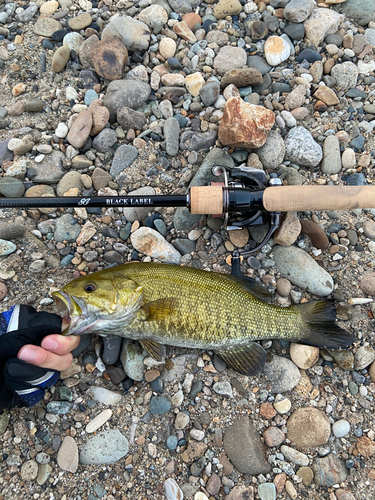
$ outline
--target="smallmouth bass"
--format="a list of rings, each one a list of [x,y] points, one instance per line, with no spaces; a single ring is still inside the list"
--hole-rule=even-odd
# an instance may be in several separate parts
[[[252,280],[180,266],[153,263],[131,262],[75,279],[60,290],[52,294],[58,303],[60,311],[69,325],[66,335],[78,335],[90,333],[106,336],[115,335],[139,341],[144,349],[155,359],[161,361],[165,355],[165,345],[214,350],[230,366],[241,374],[254,375],[262,370],[266,359],[266,353],[261,345],[253,341],[268,339],[282,339],[332,349],[348,347],[356,340],[347,332],[335,324],[336,313],[332,300],[315,301],[287,307],[281,307],[271,304],[271,296],[267,289]]]

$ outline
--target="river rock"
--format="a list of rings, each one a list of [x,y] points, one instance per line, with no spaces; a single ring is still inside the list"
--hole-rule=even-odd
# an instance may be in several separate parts
[[[282,445],[280,450],[286,459],[287,460],[292,462],[299,466],[306,466],[309,464],[309,460],[308,456],[303,453],[296,450],[288,446],[284,445]]]
[[[121,393],[110,391],[102,387],[91,386],[91,390],[96,401],[103,404],[108,405],[112,405],[116,404],[121,401],[122,397]]]
[[[227,46],[223,46],[220,50],[218,54],[214,60],[214,67],[220,75],[224,75],[228,71],[237,68],[241,68],[246,66],[247,58],[247,53],[243,48],[237,47]]]
[[[340,25],[343,19],[343,16],[332,10],[323,8],[315,8],[312,13],[312,14],[304,23],[306,36],[312,44],[318,47],[327,35],[338,31]]]
[[[264,49],[266,59],[269,65],[276,66],[289,58],[291,51],[290,45],[284,38],[277,36],[272,36],[267,39],[265,44]]]
[[[117,121],[124,129],[128,129],[133,128],[136,130],[142,130],[146,122],[146,118],[144,114],[140,112],[127,107],[123,107],[118,109],[117,114]]]
[[[329,454],[328,456],[321,458],[315,458],[314,462],[312,467],[314,472],[314,482],[319,486],[331,487],[335,484],[339,484],[345,481],[348,475],[348,471],[345,465],[344,461],[335,455]]]
[[[52,18],[48,17],[40,17],[36,22],[34,25],[33,29],[34,33],[38,35],[43,36],[50,38],[54,32],[59,30],[63,28],[60,22]]]
[[[313,0],[291,0],[284,9],[283,14],[286,19],[293,23],[301,23],[307,19],[311,14],[314,8],[314,4]]]
[[[264,369],[265,374],[272,393],[282,393],[293,389],[297,385],[300,380],[301,376],[300,372],[296,365],[291,360],[279,356],[273,355],[271,360],[265,364]]]
[[[117,110],[125,106],[133,109],[137,109],[146,101],[147,101],[150,95],[151,89],[150,85],[144,82],[132,80],[114,80],[108,85],[107,92],[103,101],[103,105],[107,107],[110,112],[110,122],[114,122],[117,121]]]
[[[319,357],[319,348],[317,347],[299,344],[291,343],[290,348],[290,356],[293,362],[300,368],[305,370],[310,368],[318,361]]]
[[[223,443],[224,449],[228,457],[238,471],[243,474],[248,474],[252,475],[265,474],[269,472],[271,468],[266,458],[264,445],[261,441],[258,433],[251,424],[249,417],[245,416],[234,421],[233,425],[226,429]]]
[[[220,94],[220,83],[216,81],[209,81],[199,90],[199,94],[201,98],[201,99],[206,107],[211,106],[216,102]]]
[[[70,48],[67,46],[62,46],[57,49],[52,58],[52,70],[56,73],[58,73],[62,71],[65,67],[70,57]]]
[[[115,14],[111,19],[110,23],[105,27],[102,34],[102,38],[111,37],[115,37],[119,38],[127,49],[131,51],[144,51],[148,49],[150,38],[150,32],[148,26],[144,23],[129,16],[120,16],[119,14]]]
[[[196,38],[194,34],[190,29],[187,24],[183,21],[179,22],[177,22],[173,27],[173,31],[181,38],[189,42],[190,43],[194,43],[196,42]]]
[[[331,427],[327,416],[322,411],[312,407],[307,407],[305,408],[300,408],[294,411],[287,421],[287,437],[291,442],[291,443],[299,448],[315,448],[327,443],[331,433]]]
[[[143,363],[144,357],[141,352],[140,345],[136,342],[127,339],[124,340],[121,352],[120,359],[125,372],[130,379],[137,381],[142,381],[144,378],[144,365]]]
[[[271,130],[275,120],[275,116],[273,112],[263,107],[244,102],[240,97],[233,97],[225,103],[223,115],[219,128],[218,136],[221,143],[226,146],[234,147],[238,147],[246,149],[259,148],[266,142],[268,132]]]
[[[269,168],[274,169],[281,164],[284,158],[285,152],[285,148],[284,141],[278,131],[272,130],[268,133],[265,144],[256,151],[262,164],[264,168]]]
[[[107,107],[102,105],[101,101],[98,101],[99,105],[92,107],[93,103],[98,100],[95,100],[90,104],[89,109],[92,114],[92,124],[90,132],[90,136],[95,136],[101,132],[105,127],[108,122],[110,117],[110,113]]]
[[[183,492],[177,483],[173,478],[168,478],[168,479],[164,481],[163,488],[164,486],[165,495],[167,500],[183,500],[184,496]]]
[[[113,464],[125,456],[129,450],[129,443],[125,436],[122,435],[118,429],[111,429],[106,431],[101,432],[88,440],[82,447],[80,454],[80,464],[89,465]]]
[[[333,281],[330,275],[308,254],[303,250],[297,247],[292,246],[288,247],[279,246],[275,246],[273,250],[275,262],[282,276],[287,278],[294,284],[318,296],[325,296],[333,292]]]
[[[78,456],[78,448],[75,440],[70,436],[65,436],[63,441],[58,451],[57,456],[57,463],[61,469],[73,473],[77,471],[79,459]]]
[[[178,121],[175,117],[170,117],[165,121],[164,128],[164,132],[166,143],[166,151],[169,156],[177,156],[179,149],[179,138],[180,126]]]
[[[368,367],[375,359],[375,350],[370,346],[362,346],[357,349],[357,350],[354,355],[354,369],[358,371],[359,371]]]
[[[297,239],[301,231],[301,224],[299,218],[295,212],[287,212],[282,218],[280,227],[279,227],[274,236],[274,242],[280,245],[285,246],[289,246],[293,244]]]
[[[93,48],[99,41],[99,39],[97,35],[93,34],[82,43],[79,48],[79,59],[82,67],[86,69],[92,68],[93,66],[93,62],[91,58],[91,52]]]
[[[220,0],[214,8],[214,16],[218,19],[223,19],[227,16],[231,16],[239,14],[242,10],[242,6],[239,0]]]
[[[70,19],[69,19],[68,23],[70,28],[75,31],[79,31],[84,29],[89,26],[92,22],[92,18],[90,14],[87,12],[83,12],[85,13],[80,14],[77,16]]]
[[[108,37],[104,38],[93,46],[90,53],[90,58],[94,66],[96,73],[106,79],[111,81],[115,80],[119,80],[122,78],[125,66],[128,60],[128,51],[122,42],[117,37]]]
[[[104,128],[94,139],[92,144],[94,149],[100,153],[104,153],[108,152],[117,141],[117,135],[115,130],[108,128]]]
[[[344,13],[348,18],[353,19],[361,26],[365,26],[369,23],[375,19],[375,5],[372,0],[346,0],[346,2],[333,6],[338,10]]]
[[[235,85],[238,88],[247,87],[253,85],[261,85],[263,82],[263,78],[259,70],[252,68],[236,68],[226,72],[221,79],[221,87],[225,87],[231,84]]]
[[[323,155],[321,146],[316,143],[309,131],[303,127],[298,126],[293,128],[292,128],[286,137],[285,142],[285,159],[302,166],[310,167],[314,167],[318,165],[322,159]]]
[[[53,150],[51,154],[45,157],[41,163],[34,163],[31,168],[28,174],[29,178],[35,183],[48,184],[54,184],[58,182],[63,176],[65,172],[62,165],[62,161],[65,155],[60,151]]]
[[[70,144],[74,147],[78,149],[82,148],[86,142],[89,136],[92,126],[92,113],[88,110],[83,110],[78,116],[74,122],[68,134],[67,138]]]
[[[69,242],[75,242],[81,232],[81,228],[79,224],[72,224],[73,220],[74,220],[71,214],[64,214],[57,220],[56,227],[54,235],[55,242],[62,242],[65,240]]]
[[[159,259],[162,263],[176,264],[180,264],[181,255],[171,244],[166,241],[160,233],[148,227],[141,227],[131,235],[131,240],[132,244],[136,250],[146,255]]]
[[[365,272],[359,282],[359,287],[363,292],[366,295],[375,296],[375,273],[374,271]]]
[[[148,27],[153,29],[159,25],[164,25],[168,20],[168,14],[164,8],[160,5],[155,4],[145,8],[141,11],[138,17],[139,21],[145,23]]]
[[[336,136],[332,135],[327,137],[324,141],[323,148],[323,158],[321,164],[321,169],[323,173],[331,175],[332,174],[336,174],[340,172],[342,167],[340,151],[340,145],[339,140]]]
[[[341,64],[337,64],[332,68],[331,73],[331,77],[335,78],[336,82],[339,82],[339,86],[344,89],[349,89],[353,88],[357,85],[358,75],[358,70],[356,65],[350,61],[346,61]]]
[[[301,233],[307,235],[310,239],[314,247],[324,250],[328,248],[329,244],[329,240],[327,235],[321,227],[310,219],[303,219],[300,221],[301,225]]]

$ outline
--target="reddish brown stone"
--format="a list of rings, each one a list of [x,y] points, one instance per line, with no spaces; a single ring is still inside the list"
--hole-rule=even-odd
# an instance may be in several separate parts
[[[317,99],[323,101],[326,105],[330,106],[334,106],[338,104],[340,102],[338,98],[333,90],[325,86],[319,86],[315,93],[312,95]]]
[[[352,493],[346,490],[339,488],[341,489],[336,490],[335,493],[337,500],[355,500],[355,498]]]
[[[275,426],[269,426],[263,433],[263,437],[267,446],[272,447],[276,447],[280,445],[285,439],[285,434],[282,430]]]
[[[314,109],[319,112],[324,112],[326,111],[328,107],[323,101],[319,100],[314,104]]]
[[[191,30],[193,29],[196,24],[201,24],[202,22],[201,16],[192,12],[186,14],[182,17],[182,21],[186,23]]]
[[[145,378],[146,382],[151,382],[157,379],[160,375],[160,374],[159,370],[155,369],[150,369],[152,370],[147,370],[145,374]]]
[[[276,413],[277,413],[272,404],[268,402],[264,403],[263,402],[260,406],[260,415],[269,420],[275,417]]]
[[[263,107],[246,103],[239,97],[232,97],[225,104],[223,116],[220,123],[218,136],[221,143],[226,146],[237,147],[248,149],[260,148],[266,141],[268,132],[270,131],[275,121],[275,116],[273,112]]]
[[[96,73],[108,80],[118,80],[122,79],[125,66],[128,59],[128,51],[122,42],[117,37],[106,37],[93,46],[90,52],[90,57],[93,63]]]
[[[327,235],[319,225],[308,219],[301,219],[301,232],[309,237],[314,247],[324,250],[328,248],[329,244],[329,240]]]
[[[284,473],[277,474],[274,479],[273,482],[275,486],[278,493],[281,493],[283,490],[285,486],[286,480],[286,473],[282,472]]]
[[[361,437],[357,439],[357,442],[356,447],[358,451],[364,458],[368,458],[374,455],[375,455],[375,443],[365,436],[361,436]]]

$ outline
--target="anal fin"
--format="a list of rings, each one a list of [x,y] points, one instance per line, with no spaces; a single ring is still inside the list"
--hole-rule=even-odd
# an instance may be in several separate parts
[[[165,359],[166,354],[166,350],[165,346],[153,341],[145,339],[146,340],[141,340],[140,342],[143,348],[148,352],[150,356],[154,358],[156,361],[161,362]]]
[[[245,345],[234,346],[215,351],[226,363],[236,371],[241,374],[249,376],[254,376],[262,371],[266,360],[267,354],[261,345],[252,342]]]

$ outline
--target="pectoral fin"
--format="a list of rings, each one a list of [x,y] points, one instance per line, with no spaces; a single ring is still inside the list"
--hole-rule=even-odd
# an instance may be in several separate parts
[[[266,353],[262,346],[256,343],[249,343],[249,344],[238,346],[233,346],[229,348],[215,351],[228,365],[241,374],[249,376],[253,376],[262,371],[267,357]]]
[[[142,309],[145,314],[145,320],[148,321],[162,320],[166,318],[172,314],[176,310],[177,306],[177,299],[170,297],[160,299],[156,300],[143,305]]]
[[[150,356],[154,358],[156,361],[161,362],[165,359],[166,353],[166,347],[156,342],[149,340],[142,340],[140,342],[143,348],[148,352]]]

